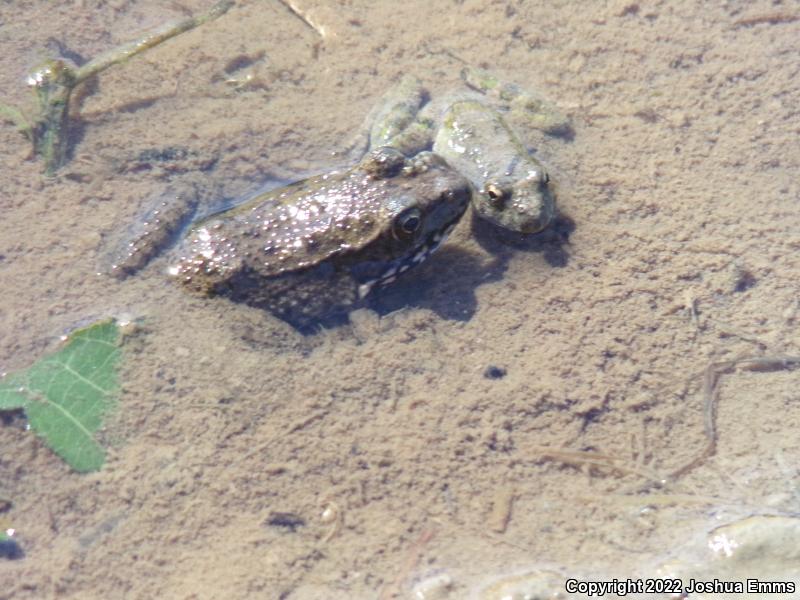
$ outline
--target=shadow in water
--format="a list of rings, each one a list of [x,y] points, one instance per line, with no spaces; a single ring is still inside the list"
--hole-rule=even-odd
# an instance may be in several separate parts
[[[561,268],[567,265],[569,256],[565,248],[569,237],[576,227],[574,221],[567,216],[561,215],[543,232],[536,234],[519,234],[503,229],[473,215],[471,225],[473,237],[492,257],[491,261],[459,248],[445,246],[423,265],[411,271],[390,286],[376,291],[368,300],[367,306],[382,316],[405,307],[427,308],[446,320],[467,321],[474,315],[477,308],[475,291],[481,284],[501,280],[512,257],[518,251],[542,253],[545,260],[551,267]]]
[[[471,225],[473,237],[484,250],[507,263],[515,251],[533,252],[542,253],[549,266],[556,268],[566,267],[570,258],[566,248],[569,244],[569,238],[576,227],[575,222],[568,216],[559,214],[551,225],[542,232],[535,234],[521,234],[504,229],[477,217],[473,215]]]
[[[483,283],[501,281],[512,257],[519,251],[541,253],[548,264],[555,269],[566,266],[570,257],[565,249],[575,225],[571,218],[562,215],[546,230],[537,234],[517,234],[473,217],[472,234],[481,247],[488,252],[491,258],[453,246],[445,246],[421,265],[406,272],[389,286],[373,289],[364,301],[352,309],[364,306],[383,316],[407,307],[424,308],[432,311],[443,319],[466,322],[472,318],[477,309],[476,289]],[[340,308],[322,317],[312,317],[272,313],[304,335],[313,335],[322,330],[335,329],[350,322],[348,313]]]
[[[244,303],[272,314],[305,336],[313,335],[323,330],[336,329],[349,323],[349,310],[366,307],[383,316],[407,307],[426,308],[446,320],[467,322],[477,311],[476,289],[482,284],[502,280],[511,259],[519,252],[541,253],[549,267],[560,268],[568,265],[569,255],[566,248],[576,224],[568,217],[561,214],[545,231],[535,234],[518,234],[496,226],[472,215],[471,235],[488,255],[446,245],[422,264],[402,274],[390,286],[374,288],[364,301],[353,306],[336,305],[336,293],[327,282],[331,277],[333,266],[324,264],[303,274],[302,278],[319,278],[300,298],[299,310],[271,307],[273,296],[257,293],[263,287],[270,287],[276,297],[280,297],[281,278],[266,282],[257,275],[243,270],[236,279],[210,294],[228,297],[231,301]],[[117,257],[113,261],[123,275],[128,275],[126,263]],[[285,293],[292,294],[294,287],[284,281]],[[142,265],[135,263],[136,271]],[[313,304],[313,310],[306,310]]]
[[[422,265],[408,272],[390,286],[376,290],[368,299],[366,306],[383,316],[406,307],[428,308],[444,319],[459,321],[467,321],[474,315],[477,305],[475,290],[480,283],[500,280],[506,267],[495,259],[488,265],[476,254],[454,247],[444,247]]]
[[[422,265],[410,270],[397,278],[391,285],[384,287],[375,287],[364,301],[349,308],[354,309],[366,307],[383,316],[408,307],[428,308],[446,320],[468,321],[473,315],[477,307],[475,290],[481,282],[500,280],[506,267],[494,258],[488,266],[480,256],[457,248],[443,248]],[[280,314],[264,306],[245,301],[243,302],[266,311],[290,326],[304,336],[312,336],[323,331],[328,331],[349,324],[349,311],[334,306],[331,311],[323,315]],[[232,301],[243,301],[232,296]]]

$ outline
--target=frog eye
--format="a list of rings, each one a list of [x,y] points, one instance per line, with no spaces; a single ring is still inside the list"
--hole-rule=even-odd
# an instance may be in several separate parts
[[[422,223],[422,216],[420,211],[416,208],[412,208],[400,214],[395,221],[394,228],[394,234],[397,239],[405,239],[415,234],[419,229]]]
[[[504,200],[506,196],[506,192],[499,186],[495,184],[488,184],[485,189],[487,195],[489,199],[492,204],[500,204]]]

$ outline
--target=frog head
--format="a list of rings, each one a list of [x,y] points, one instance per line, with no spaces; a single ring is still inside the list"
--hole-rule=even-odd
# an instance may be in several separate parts
[[[379,226],[369,242],[360,252],[353,254],[350,271],[354,279],[359,282],[358,295],[363,298],[374,286],[392,283],[398,275],[421,263],[442,244],[463,215],[470,199],[471,189],[469,182],[454,170],[439,156],[430,152],[421,152],[410,159],[391,147],[383,147],[370,152],[360,166],[378,180],[384,180],[385,188],[380,209]]]
[[[532,168],[522,177],[497,177],[489,178],[473,199],[473,205],[480,216],[506,229],[528,234],[541,231],[551,223],[555,215],[555,201],[548,174],[543,168]]]

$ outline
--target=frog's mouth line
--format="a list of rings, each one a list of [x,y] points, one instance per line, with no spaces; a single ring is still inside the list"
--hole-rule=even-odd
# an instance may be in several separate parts
[[[365,282],[358,286],[358,298],[360,300],[367,296],[376,285],[381,286],[387,285],[393,283],[396,279],[398,275],[423,262],[443,243],[444,243],[457,224],[457,221],[448,225],[443,229],[432,233],[427,239],[424,244],[413,253],[390,262],[386,268],[379,277]]]

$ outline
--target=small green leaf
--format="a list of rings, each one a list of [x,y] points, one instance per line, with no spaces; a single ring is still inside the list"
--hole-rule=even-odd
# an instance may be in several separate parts
[[[104,462],[105,452],[93,435],[101,427],[103,417],[114,404],[118,387],[116,367],[119,356],[119,329],[113,320],[96,323],[72,333],[61,350],[42,358],[26,370],[9,375],[0,381],[0,410],[24,409],[33,430],[60,456],[74,469],[81,472],[98,470]]]
[[[0,103],[0,117],[13,123],[18,130],[28,139],[32,141],[33,137],[32,126],[19,109],[13,106]]]

